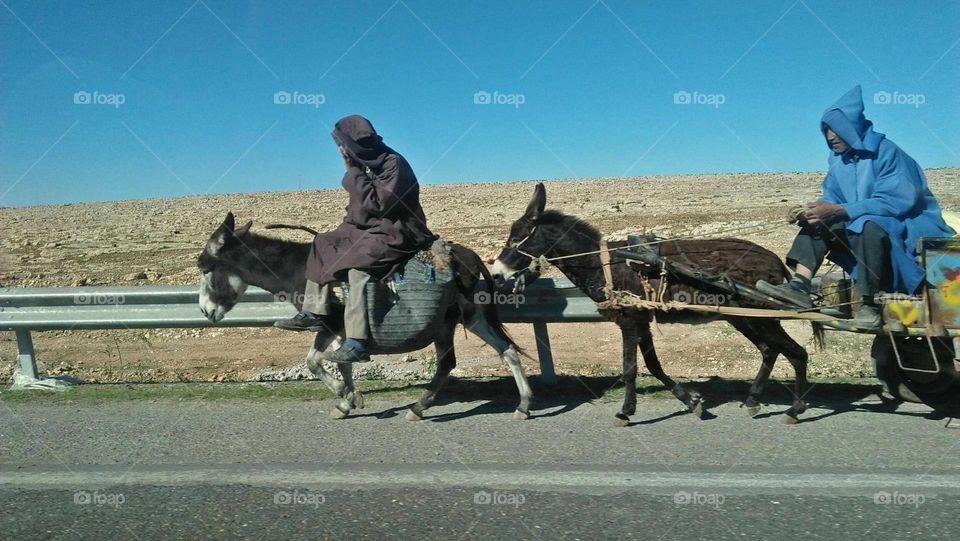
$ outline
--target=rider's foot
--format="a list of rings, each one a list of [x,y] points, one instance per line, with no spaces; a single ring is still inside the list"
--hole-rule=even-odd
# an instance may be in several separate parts
[[[862,329],[875,330],[881,328],[883,323],[882,310],[880,306],[868,304],[863,304],[855,314],[853,322],[856,327]]]
[[[805,285],[801,280],[795,279],[791,279],[789,283],[778,285],[774,285],[762,280],[756,282],[756,289],[779,300],[791,303],[802,308],[812,308],[813,304],[810,295],[809,285]]]
[[[323,359],[332,362],[341,364],[369,362],[371,358],[366,348],[365,341],[351,338],[348,338],[338,350],[331,352],[326,352],[322,354]]]
[[[312,312],[302,311],[295,316],[286,320],[276,321],[274,324],[275,327],[287,330],[300,331],[308,331],[318,332],[329,328],[325,319],[326,316],[314,314]]]

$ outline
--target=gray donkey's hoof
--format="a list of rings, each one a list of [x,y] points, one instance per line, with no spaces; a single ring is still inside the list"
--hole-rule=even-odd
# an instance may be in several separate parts
[[[405,416],[405,419],[412,422],[421,421],[423,420],[423,417],[412,410],[408,410]]]

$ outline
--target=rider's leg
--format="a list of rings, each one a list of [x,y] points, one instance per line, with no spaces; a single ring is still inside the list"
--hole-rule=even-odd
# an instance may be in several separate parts
[[[857,261],[858,267],[856,287],[861,296],[861,306],[854,318],[856,326],[874,328],[882,325],[882,311],[874,296],[882,291],[890,291],[892,287],[891,244],[888,234],[876,223],[867,221],[861,234],[849,234],[851,251]]]
[[[876,223],[869,221],[864,224],[863,232],[859,234],[850,234],[851,247],[858,264],[857,289],[866,302],[872,303],[874,295],[882,291],[890,291],[892,286],[891,246],[888,234]]]
[[[370,357],[367,348],[367,341],[369,337],[367,315],[366,286],[371,278],[369,274],[357,269],[350,269],[348,273],[349,293],[345,308],[344,320],[346,340],[342,346],[336,351],[324,354],[324,358],[330,361],[340,363],[362,362],[369,361]]]
[[[275,322],[274,326],[289,330],[296,330],[327,331],[335,334],[339,329],[339,317],[342,307],[335,303],[336,299],[332,291],[331,284],[320,285],[311,280],[307,280],[305,287],[300,313],[289,319]]]
[[[830,249],[828,233],[824,233],[819,226],[804,225],[800,230],[795,238],[786,258],[787,264],[794,272],[787,284],[771,284],[765,281],[759,281],[756,285],[759,290],[781,300],[787,301],[804,308],[813,307],[810,299],[811,287],[811,279],[822,263]]]
[[[366,293],[366,286],[371,278],[369,274],[357,269],[349,269],[348,276],[350,291],[345,310],[345,330],[347,338],[365,342],[369,338],[368,331]]]

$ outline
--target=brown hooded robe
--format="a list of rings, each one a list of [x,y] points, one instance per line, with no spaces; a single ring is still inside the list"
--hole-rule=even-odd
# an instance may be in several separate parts
[[[349,201],[343,221],[337,229],[316,235],[307,264],[306,277],[319,284],[345,278],[345,271],[352,268],[366,272],[376,279],[383,279],[399,269],[407,258],[430,245],[436,238],[427,227],[425,216],[419,201],[419,185],[410,165],[401,155],[384,144],[368,120],[358,115],[350,115],[337,122],[332,135],[337,144],[345,149],[353,163],[345,173],[341,184],[349,194]]]

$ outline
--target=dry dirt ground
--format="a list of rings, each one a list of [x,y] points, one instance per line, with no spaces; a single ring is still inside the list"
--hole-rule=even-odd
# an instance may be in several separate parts
[[[337,226],[347,201],[342,190],[293,191],[0,209],[0,287],[124,284],[197,284],[196,256],[227,211],[233,211],[241,223],[252,219],[255,226],[273,222],[302,223],[324,231]],[[821,172],[762,173],[547,181],[548,206],[585,218],[606,233],[653,230],[666,236],[741,236],[784,255],[796,230],[782,221],[787,209],[818,197]],[[67,373],[90,382],[251,381],[266,370],[285,368],[300,362],[311,341],[310,336],[271,329],[179,329],[171,330],[67,331],[35,333],[40,369],[49,374]],[[504,242],[509,225],[522,213],[534,188],[531,182],[423,186],[422,201],[432,229],[445,238],[465,244],[492,262]],[[760,358],[751,344],[723,322],[698,326],[662,325],[655,337],[666,372],[686,377],[752,378]],[[612,324],[568,324],[550,326],[557,369],[561,373],[599,376],[618,373],[620,360],[619,334]],[[869,337],[830,332],[826,351],[814,352],[808,325],[788,321],[784,327],[811,351],[810,373],[814,376],[870,376]],[[416,378],[433,369],[432,349],[401,356],[386,356],[364,369],[362,378]],[[454,375],[508,375],[491,348],[461,333],[457,343],[460,364]],[[960,210],[960,168],[927,170],[931,188],[946,209]],[[9,378],[17,355],[14,335],[0,332],[0,381]],[[536,354],[530,326],[512,325],[510,329],[519,344]],[[778,364],[776,377],[792,377],[786,362]],[[283,232],[284,237],[309,240],[304,232]],[[540,371],[535,361],[524,360],[529,374]]]

